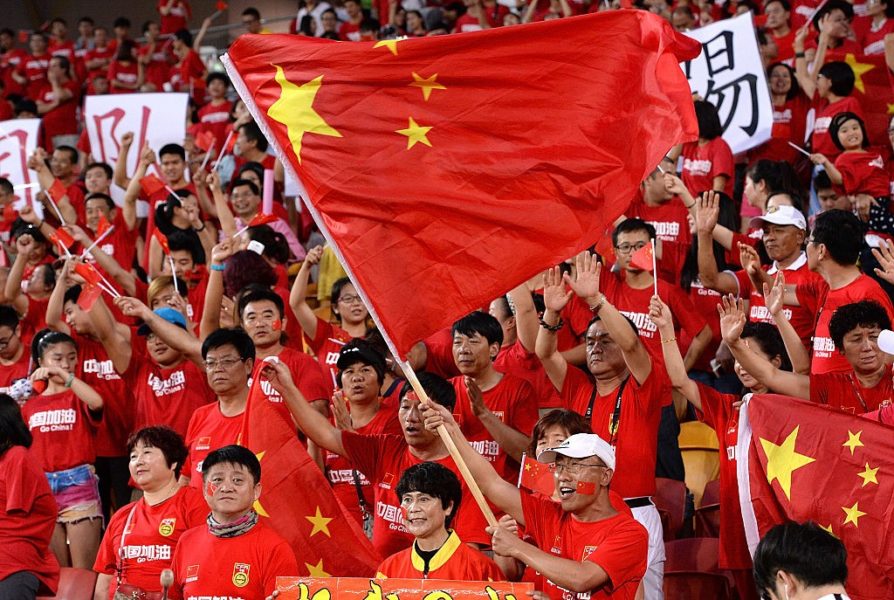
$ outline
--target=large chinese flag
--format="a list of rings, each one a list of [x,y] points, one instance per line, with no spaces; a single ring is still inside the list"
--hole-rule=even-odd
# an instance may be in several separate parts
[[[848,594],[855,600],[894,598],[894,435],[894,428],[806,401],[775,395],[754,395],[743,409],[737,449],[740,497],[748,543],[753,552],[761,536],[774,525],[788,520],[816,522],[842,540],[848,551]]]
[[[257,361],[244,418],[241,443],[258,455],[262,470],[262,493],[254,508],[290,545],[295,553],[299,567],[307,571],[300,574],[315,577],[342,576],[373,576],[380,560],[366,536],[332,491],[328,481],[296,436],[293,427],[270,405],[260,387],[260,372],[263,362]]]
[[[643,11],[617,11],[450,36],[354,43],[281,35],[240,36],[224,59],[233,81],[285,164],[299,177],[315,219],[336,249],[375,317],[402,355],[416,342],[544,269],[595,243],[608,225],[624,212],[640,183],[674,144],[698,137],[690,91],[678,62],[696,57],[702,46],[673,30],[665,20]]]
[[[855,88],[851,95],[858,99],[864,112],[868,136],[873,146],[888,148],[887,137],[888,123],[894,112],[894,87],[892,83],[891,74],[886,64],[884,55],[860,55],[836,53],[829,53],[827,61],[842,61],[850,65],[855,75]]]

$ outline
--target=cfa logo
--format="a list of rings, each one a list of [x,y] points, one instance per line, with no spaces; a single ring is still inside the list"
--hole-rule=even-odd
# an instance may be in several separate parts
[[[232,579],[232,583],[237,587],[245,587],[249,582],[249,577],[250,565],[245,563],[234,563],[234,567]]]
[[[161,520],[158,531],[161,536],[167,537],[171,536],[174,532],[176,524],[176,518],[166,518]]]

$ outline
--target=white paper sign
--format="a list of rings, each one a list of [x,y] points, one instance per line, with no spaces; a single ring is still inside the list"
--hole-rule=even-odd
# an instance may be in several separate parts
[[[27,160],[37,147],[40,119],[20,119],[0,122],[0,176],[9,180],[15,188],[15,195],[31,204],[39,190],[39,186],[31,184],[37,184],[37,174],[27,168]]]
[[[169,143],[183,144],[185,136],[188,95],[177,93],[138,93],[95,96],[87,96],[85,100],[84,115],[93,157],[112,166],[118,158],[121,137],[128,132],[133,132],[134,138],[128,157],[127,172],[129,177],[135,172],[139,159],[140,150],[146,141],[156,153],[162,146]]]
[[[736,154],[757,146],[770,139],[773,122],[772,105],[756,38],[751,13],[746,13],[737,17],[712,24],[686,34],[702,43],[702,53],[695,59],[681,65],[689,81],[692,91],[717,107],[724,132],[722,137]]]

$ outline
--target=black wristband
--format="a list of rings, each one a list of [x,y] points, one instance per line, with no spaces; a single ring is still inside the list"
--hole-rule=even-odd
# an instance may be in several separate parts
[[[553,332],[557,332],[564,326],[564,321],[560,318],[558,322],[554,325],[548,325],[542,317],[539,321],[541,327],[548,331]]]
[[[795,52],[794,56],[796,57],[794,58],[805,58],[806,56],[805,52]]]

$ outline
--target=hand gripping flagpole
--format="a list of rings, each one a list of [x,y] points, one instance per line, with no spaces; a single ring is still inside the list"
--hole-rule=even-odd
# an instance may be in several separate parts
[[[353,266],[346,260],[328,229],[317,208],[307,200],[307,193],[300,178],[277,139],[268,128],[263,112],[258,107],[237,70],[233,66],[228,55],[224,54],[221,58],[233,85],[254,119],[275,151],[284,168],[298,184],[299,191],[298,196],[312,215],[313,219],[335,253],[384,338],[389,349],[400,365],[408,381],[421,401],[428,403],[432,402],[419,381],[411,365],[402,359],[369,298],[361,286],[353,272]],[[446,427],[442,424],[437,428],[437,432],[460,471],[466,484],[490,526],[497,526],[498,522],[479,487],[461,456],[455,442]],[[213,168],[216,169],[227,143]]]

